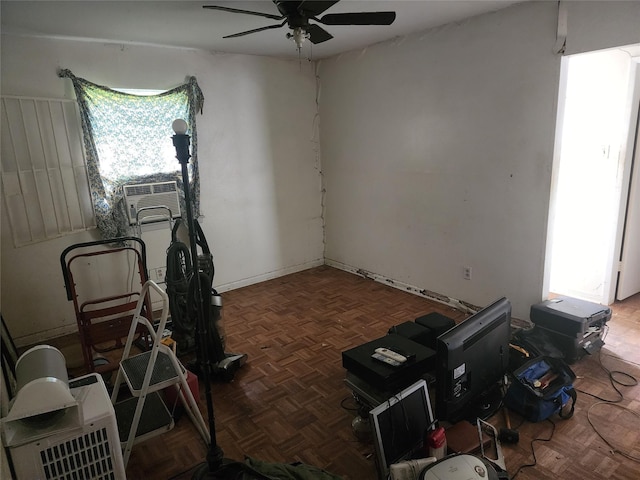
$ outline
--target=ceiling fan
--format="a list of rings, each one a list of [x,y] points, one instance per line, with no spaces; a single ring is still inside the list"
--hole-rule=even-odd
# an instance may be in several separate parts
[[[287,38],[293,39],[299,51],[306,39],[310,40],[314,45],[329,40],[334,37],[316,23],[309,23],[310,19],[324,25],[390,25],[395,21],[396,13],[392,11],[347,13],[341,13],[327,14],[319,18],[317,17],[340,0],[310,0],[294,1],[272,0],[281,15],[265,13],[213,5],[206,5],[202,7],[208,9],[259,16],[283,22],[276,24],[228,35],[222,38],[230,38],[242,36],[270,29],[280,28],[287,24],[293,33],[287,33]]]

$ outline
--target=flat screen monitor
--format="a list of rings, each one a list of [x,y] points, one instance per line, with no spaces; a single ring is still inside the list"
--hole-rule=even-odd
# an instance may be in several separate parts
[[[420,380],[387,400],[370,411],[376,452],[376,459],[379,479],[383,480],[388,478],[390,465],[409,458],[423,445],[425,431],[434,421],[426,380]]]
[[[446,420],[453,423],[465,419],[473,421],[478,417],[484,419],[491,415],[498,408],[501,397],[500,383],[508,369],[511,314],[511,303],[503,297],[466,319],[438,337],[437,342],[436,393],[436,415],[439,420]]]

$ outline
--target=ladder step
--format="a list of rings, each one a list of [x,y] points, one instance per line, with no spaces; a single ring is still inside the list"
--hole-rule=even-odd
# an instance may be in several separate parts
[[[141,391],[146,371],[151,355],[151,351],[149,351],[126,359],[121,362],[122,369],[130,388],[131,392],[134,396],[139,396]],[[154,367],[149,387],[149,391],[156,391],[179,382],[179,377],[171,360],[166,353],[159,351]]]
[[[173,418],[165,405],[158,392],[152,392],[146,398],[136,432],[135,443],[148,439],[166,432],[172,429],[174,425]],[[126,445],[138,401],[138,397],[132,397],[123,401],[117,403],[114,407],[116,414],[117,424],[121,445]]]

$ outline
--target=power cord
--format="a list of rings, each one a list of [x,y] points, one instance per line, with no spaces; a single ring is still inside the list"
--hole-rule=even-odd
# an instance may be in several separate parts
[[[605,367],[602,362],[602,351],[599,352],[598,359],[598,364],[606,373],[612,387],[617,393],[619,398],[612,400],[603,398],[597,395],[581,390],[577,390],[600,401],[590,406],[587,412],[587,419],[594,431],[611,449],[611,453],[617,453],[633,461],[640,463],[640,457],[629,453],[620,449],[607,439],[603,434],[596,426],[592,418],[592,411],[596,406],[606,405],[614,407],[630,413],[640,419],[640,414],[637,412],[619,404],[624,400],[624,396],[617,386],[632,387],[638,385],[638,381],[632,374],[617,370],[610,370]],[[614,377],[617,375],[626,378],[626,382]],[[608,331],[608,327],[607,325],[603,337],[603,341]]]
[[[591,412],[593,408],[599,405],[607,405],[619,408],[628,412],[632,414],[640,419],[640,414],[624,406],[615,403],[609,402],[597,402],[591,406],[587,412],[587,418],[591,426],[595,432],[611,449],[611,453],[617,453],[633,461],[640,463],[640,456],[635,456],[625,451],[621,450],[615,446],[608,440],[604,436],[596,427],[593,422],[591,416]]]
[[[349,396],[351,397],[347,397],[343,398],[340,404],[343,409],[350,412],[359,412],[361,409],[356,398],[353,397],[355,396]],[[351,407],[346,405],[346,403],[351,400],[355,402],[357,406]]]
[[[547,421],[552,424],[552,429],[548,437],[549,438],[544,438],[538,437],[531,440],[530,445],[533,457],[533,463],[521,465],[510,479],[510,480],[514,480],[519,473],[525,468],[532,467],[537,465],[537,460],[534,445],[535,442],[547,442],[551,441],[555,432],[556,424],[550,418],[546,418]]]
[[[598,357],[598,365],[604,370],[607,375],[611,385],[618,395],[619,398],[612,400],[603,398],[597,395],[575,388],[579,392],[590,396],[604,403],[616,404],[621,402],[624,398],[623,394],[615,384],[626,387],[632,387],[638,385],[638,381],[634,376],[622,371],[616,370],[610,370],[606,368],[602,362],[602,350],[600,350]],[[629,380],[628,382],[624,382],[614,377],[615,375],[622,376]],[[605,332],[602,338],[604,340],[608,332],[609,327],[605,325]]]

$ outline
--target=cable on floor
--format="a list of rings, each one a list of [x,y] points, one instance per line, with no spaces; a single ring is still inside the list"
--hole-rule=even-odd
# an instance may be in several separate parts
[[[640,419],[640,414],[632,410],[627,407],[620,405],[616,403],[608,402],[597,402],[591,406],[587,412],[587,418],[591,426],[595,432],[611,449],[612,453],[617,453],[633,461],[640,463],[640,458],[620,449],[612,444],[597,428],[592,421],[591,412],[593,408],[599,405],[606,405],[618,408],[626,411],[632,414]]]
[[[525,468],[532,467],[537,465],[537,460],[536,456],[534,442],[547,442],[551,441],[555,432],[556,424],[550,418],[546,418],[547,421],[552,424],[552,429],[548,437],[549,438],[544,438],[538,437],[531,440],[530,444],[531,450],[533,457],[533,463],[525,464],[520,466],[516,471],[510,478],[510,480],[514,480],[519,473]]]
[[[607,375],[611,385],[618,395],[619,398],[612,400],[603,398],[597,395],[579,389],[575,389],[579,392],[590,396],[602,402],[611,403],[620,403],[624,398],[623,394],[616,385],[627,387],[632,387],[638,385],[638,380],[632,375],[622,371],[616,370],[610,370],[606,368],[602,362],[602,350],[600,350],[598,357],[598,365],[604,370]],[[605,332],[602,338],[604,342],[609,327],[605,325]],[[620,379],[616,379],[615,376],[621,376],[627,379],[627,383]],[[619,359],[623,361],[625,360]]]
[[[361,407],[357,405],[357,400],[352,396],[344,398],[341,402],[341,406],[344,410],[352,412],[357,412],[359,411]],[[346,402],[350,400],[355,401],[356,405],[357,406],[352,407],[346,406]]]
[[[599,401],[590,406],[587,412],[587,419],[593,430],[611,449],[612,453],[617,453],[633,461],[640,463],[640,457],[620,449],[612,444],[596,426],[592,419],[592,409],[597,406],[604,405],[615,407],[628,412],[640,419],[640,413],[619,404],[624,400],[624,396],[617,386],[632,387],[638,385],[638,380],[632,375],[623,371],[607,369],[602,362],[602,349],[598,356],[598,364],[606,373],[612,387],[617,393],[619,398],[612,400],[603,398],[597,395],[582,390],[576,389],[578,391],[597,399]],[[608,331],[608,326],[605,326],[605,333],[603,336],[603,341]],[[623,381],[619,378],[615,378],[616,376],[625,378],[628,381]],[[625,361],[621,358],[620,361]]]

